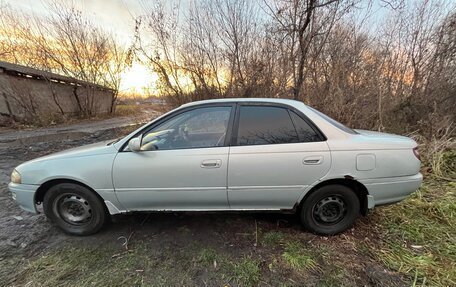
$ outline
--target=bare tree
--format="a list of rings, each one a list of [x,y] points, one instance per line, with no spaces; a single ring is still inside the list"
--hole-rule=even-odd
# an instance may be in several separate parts
[[[47,4],[49,15],[44,17],[25,15],[12,10],[6,13],[0,20],[5,40],[1,42],[8,47],[13,47],[6,55],[5,60],[68,76],[88,83],[81,89],[75,84],[73,91],[73,95],[81,114],[86,115],[92,115],[94,108],[94,98],[90,94],[93,90],[89,87],[89,83],[99,84],[113,89],[111,111],[114,111],[114,105],[117,98],[119,85],[121,80],[120,76],[128,64],[130,54],[125,46],[120,44],[116,38],[91,22],[76,8],[61,1],[54,1]]]
[[[288,42],[288,56],[292,67],[293,99],[300,99],[305,78],[305,70],[308,59],[309,51],[314,40],[318,36],[328,34],[331,30],[337,18],[340,17],[340,13],[348,10],[354,4],[349,1],[344,2],[336,0],[319,1],[317,0],[279,0],[271,2],[264,1],[268,13],[277,25],[276,32],[282,34],[284,40]]]
[[[182,49],[185,51],[182,55],[185,69],[191,76],[194,85],[197,91],[203,92],[207,97],[224,95],[225,89],[225,79],[222,74],[222,69],[224,69],[223,58],[220,48],[220,44],[211,14],[210,9],[204,4],[193,2],[189,8],[189,13],[186,20],[186,24],[183,31],[188,35],[184,40]]]
[[[159,77],[159,86],[162,92],[171,97],[174,105],[178,105],[184,102],[185,83],[183,83],[184,74],[180,66],[181,62],[181,57],[179,49],[180,40],[177,31],[179,27],[179,18],[180,8],[179,3],[172,2],[172,6],[166,6],[161,1],[151,6],[147,2],[142,2],[144,15],[140,16],[136,19],[135,38],[134,51],[139,60],[150,67]]]
[[[59,73],[89,82],[97,83],[118,90],[121,73],[134,59],[148,66],[159,76],[158,93],[166,96],[172,106],[188,101],[219,97],[286,97],[298,99],[313,105],[341,121],[358,127],[397,131],[418,131],[434,134],[454,120],[455,98],[455,4],[448,0],[425,0],[415,1],[391,0],[379,2],[383,14],[381,18],[371,17],[378,7],[370,0],[264,0],[257,2],[245,0],[195,0],[184,6],[178,0],[153,2],[142,1],[143,14],[136,18],[135,43],[130,50],[115,37],[89,21],[81,12],[61,2],[53,2],[49,9],[51,15],[44,20],[33,17],[22,17],[2,12],[0,35],[4,41],[0,41],[0,54],[3,59]],[[79,104],[81,113],[90,114],[92,103],[76,87],[74,97]],[[28,96],[22,104],[33,112]],[[440,124],[431,127],[430,120]],[[112,102],[118,97],[115,92]]]

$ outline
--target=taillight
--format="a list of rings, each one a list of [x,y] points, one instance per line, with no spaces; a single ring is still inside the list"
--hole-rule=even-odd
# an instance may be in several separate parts
[[[414,154],[419,161],[420,159],[421,161],[419,152],[418,147],[415,147],[413,150],[413,151]]]

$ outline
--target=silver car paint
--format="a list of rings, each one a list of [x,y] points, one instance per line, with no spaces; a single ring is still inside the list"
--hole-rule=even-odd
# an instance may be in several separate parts
[[[113,164],[113,180],[118,199],[127,210],[185,210],[190,208],[201,209],[229,209],[226,191],[226,179],[228,164],[229,147],[217,147],[213,148],[134,152],[119,152]],[[215,166],[210,166],[213,161]],[[206,162],[210,165],[205,166]]]
[[[306,189],[328,173],[331,165],[331,155],[326,142],[306,143],[247,146],[232,146],[230,150],[228,173],[228,195],[230,206],[236,209],[292,209]]]
[[[177,109],[206,103],[241,102],[265,102],[289,105],[303,112],[328,137],[326,142],[251,146],[242,146],[164,151],[124,152],[120,150],[141,128],[112,145],[101,143],[61,152],[24,163],[16,168],[22,176],[22,184],[10,183],[9,187],[21,207],[31,212],[35,212],[33,194],[40,185],[53,179],[68,179],[80,182],[94,189],[104,200],[111,214],[136,210],[270,210],[289,209],[299,202],[312,187],[326,180],[343,178],[349,176],[365,185],[368,190],[369,207],[401,200],[421,186],[422,177],[419,172],[420,162],[414,155],[412,149],[416,146],[416,142],[406,137],[374,132],[362,131],[355,135],[346,133],[331,124],[300,102],[282,99],[222,99],[189,103]],[[203,161],[215,161],[219,166],[215,168],[202,168]],[[174,110],[155,120],[158,120],[175,111]]]

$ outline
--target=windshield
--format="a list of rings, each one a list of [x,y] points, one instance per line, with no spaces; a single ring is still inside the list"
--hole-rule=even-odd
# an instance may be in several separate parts
[[[326,115],[319,111],[313,108],[308,106],[309,109],[316,113],[328,122],[334,126],[344,131],[345,132],[352,134],[359,134],[359,133],[352,129],[347,127],[344,125]]]

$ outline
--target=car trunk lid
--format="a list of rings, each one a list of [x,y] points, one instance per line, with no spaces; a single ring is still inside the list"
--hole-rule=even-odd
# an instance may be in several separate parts
[[[412,139],[408,137],[404,136],[386,133],[374,131],[356,129],[355,131],[361,136],[365,138],[367,140],[377,141],[382,142],[389,146],[389,145],[393,145],[398,148],[408,148],[412,149],[416,147],[417,143]]]

